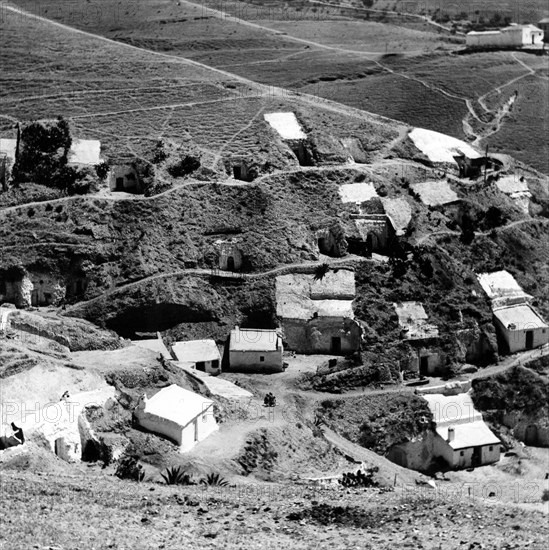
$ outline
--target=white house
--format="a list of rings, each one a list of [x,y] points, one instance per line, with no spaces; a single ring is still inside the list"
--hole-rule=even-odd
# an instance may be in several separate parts
[[[172,352],[176,360],[194,369],[211,374],[219,374],[221,371],[221,356],[218,347],[214,340],[210,339],[205,339],[201,340],[185,341],[177,342],[172,345]]]
[[[508,27],[499,30],[481,31],[471,31],[466,36],[466,46],[469,48],[506,48],[543,47],[544,34],[543,30],[531,24],[522,25],[513,24]]]
[[[481,466],[499,461],[500,455],[500,441],[483,421],[482,414],[475,410],[471,397],[468,392],[456,395],[428,394],[421,396],[427,401],[436,425],[436,435],[433,444],[433,456],[443,458],[451,468],[457,469]]]
[[[549,343],[549,326],[533,308],[528,304],[524,303],[498,308],[493,310],[493,314],[497,328],[508,346],[510,353],[514,353],[519,351],[533,349]]]
[[[242,329],[237,326],[230,332],[229,353],[229,360],[231,369],[252,372],[279,372],[283,371],[283,347],[282,340],[276,330],[266,329]]]
[[[218,429],[213,410],[214,401],[173,384],[171,386],[164,388],[148,400],[145,394],[140,400],[134,412],[134,417],[137,423],[146,430],[160,434],[172,440],[179,446],[182,453],[190,450],[199,442],[203,440]]]
[[[361,341],[361,328],[354,318],[352,305],[356,290],[354,272],[346,269],[339,269],[335,271],[330,271],[320,280],[316,280],[312,274],[294,274],[277,276],[276,283],[277,316],[281,319],[284,335],[288,348],[300,353],[321,353],[339,355],[349,354],[359,349]]]

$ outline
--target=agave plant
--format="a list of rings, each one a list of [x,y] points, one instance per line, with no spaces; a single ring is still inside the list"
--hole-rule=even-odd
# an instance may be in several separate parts
[[[315,268],[314,275],[314,281],[320,281],[326,276],[330,269],[330,267],[328,263],[324,263],[319,265]]]
[[[205,477],[200,480],[200,484],[209,486],[213,486],[226,487],[229,483],[217,473],[210,473]]]
[[[193,483],[191,476],[184,471],[181,466],[175,467],[167,468],[165,473],[161,473],[161,476],[167,485],[192,485]]]

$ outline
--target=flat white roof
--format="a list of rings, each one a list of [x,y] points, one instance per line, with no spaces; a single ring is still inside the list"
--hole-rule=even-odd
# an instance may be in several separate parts
[[[166,359],[172,359],[172,357],[162,340],[157,338],[158,339],[136,340],[132,341],[132,344],[141,348],[149,349],[149,350],[160,353]]]
[[[446,396],[442,394],[425,394],[421,396],[427,401],[435,422],[437,432],[454,450],[485,445],[499,444],[500,440],[494,435],[482,419],[482,414],[475,409],[469,392],[455,395]],[[450,427],[454,428],[454,441],[448,442],[448,431]]]
[[[186,425],[213,405],[213,401],[179,386],[173,384],[168,387],[162,389],[147,401],[143,412],[178,423],[182,427]]]
[[[501,177],[495,182],[496,186],[504,193],[509,195],[520,194],[530,194],[529,189],[526,180],[517,176],[515,175],[506,175],[508,176]]]
[[[483,156],[466,142],[444,134],[437,132],[420,128],[414,128],[409,135],[417,148],[421,151],[433,162],[438,162],[455,163],[454,156],[462,154],[472,159],[480,158]]]
[[[0,153],[6,154],[10,159],[15,159],[16,145],[17,141],[16,139],[12,139],[0,138]]]
[[[355,203],[359,204],[369,200],[378,196],[373,183],[356,183],[352,184],[344,184],[339,187],[339,194],[343,203]]]
[[[205,339],[199,340],[177,342],[172,345],[172,350],[178,361],[194,363],[205,361],[220,360],[220,353],[218,347],[213,339]]]
[[[549,328],[547,324],[533,309],[529,304],[519,304],[496,309],[493,312],[494,316],[499,320],[506,329],[519,331],[540,328]]]
[[[310,319],[316,314],[320,317],[341,317],[354,318],[352,303],[356,292],[354,272],[349,270],[340,269],[336,271],[329,271],[321,281],[314,281],[314,275],[308,274],[297,274],[281,275],[276,278],[276,291],[277,315],[282,318],[291,319]]]
[[[412,210],[410,205],[403,197],[395,198],[382,197],[381,199],[384,209],[392,224],[395,230],[397,235],[403,235],[409,224],[412,218]]]
[[[302,140],[307,138],[307,136],[301,127],[294,113],[292,112],[275,112],[273,113],[268,113],[264,114],[264,118],[270,125],[283,139],[292,140]]]
[[[89,140],[73,139],[67,161],[70,164],[93,165],[99,164],[101,161],[100,153],[101,145],[99,140]]]
[[[101,144],[99,140],[89,140],[73,139],[67,160],[69,164],[94,165],[101,163],[100,151],[101,149]],[[17,141],[16,139],[6,139],[2,138],[0,141],[0,152],[6,153],[8,157],[15,158],[16,145]]]
[[[530,298],[532,297],[523,291],[523,290],[511,274],[504,270],[494,272],[477,274],[477,278],[479,283],[489,298],[493,300],[500,298]]]
[[[428,324],[428,316],[423,306],[420,302],[412,301],[406,301],[393,304],[399,320],[399,324],[407,330],[406,339],[422,339],[426,338],[437,337],[439,333],[437,325]]]
[[[438,181],[429,181],[417,183],[411,185],[413,191],[419,195],[422,202],[428,206],[433,206],[442,205],[458,201],[459,197],[458,196],[446,180],[442,180]]]
[[[398,302],[393,304],[400,323],[404,325],[419,320],[427,320],[428,316],[421,302],[413,301],[405,301],[403,302]]]
[[[279,337],[276,330],[262,329],[243,329],[237,327],[230,332],[230,342],[229,351],[276,351],[279,347]]]
[[[476,36],[474,35],[497,35],[502,33],[498,30],[493,30],[491,31],[471,31],[467,33],[468,37],[470,35]]]

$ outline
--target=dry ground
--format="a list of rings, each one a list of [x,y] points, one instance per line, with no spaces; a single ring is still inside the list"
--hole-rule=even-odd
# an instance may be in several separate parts
[[[174,488],[148,483],[136,484],[102,476],[64,475],[47,476],[19,473],[2,473],[0,477],[2,527],[0,541],[2,547],[15,550],[31,548],[98,549],[208,548],[307,549],[393,549],[397,547],[456,550],[460,548],[521,549],[542,550],[547,542],[548,530],[543,512],[506,504],[502,506],[495,497],[484,503],[478,496],[460,492],[449,495],[417,487],[401,488],[389,493],[380,493],[376,490],[345,491],[258,483],[223,489]]]

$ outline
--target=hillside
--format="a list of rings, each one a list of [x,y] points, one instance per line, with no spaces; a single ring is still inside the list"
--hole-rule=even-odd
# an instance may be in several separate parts
[[[464,36],[439,21],[449,14],[453,17],[465,11],[428,3],[397,6],[380,1],[371,6],[336,2],[302,1],[289,4],[274,0],[237,1],[220,4],[214,0],[197,3],[183,1],[176,3],[166,0],[110,3],[106,0],[78,1],[68,4],[53,0],[37,3],[30,0],[18,0],[15,4],[45,17],[128,44],[170,55],[188,58],[273,88],[278,86],[338,102],[414,125],[477,141],[480,146],[511,155],[549,174],[546,150],[541,136],[545,131],[543,118],[535,115],[547,106],[547,62],[544,57],[521,52],[495,52],[455,55],[464,46]],[[547,7],[539,0],[521,10],[505,5],[502,13],[518,22],[537,23]],[[493,18],[496,13],[490,5],[465,15],[472,20]],[[125,98],[136,109],[147,104],[131,94]],[[511,112],[505,116],[505,106],[510,96],[516,93],[517,99]],[[115,118],[123,126],[129,122],[118,113]],[[241,95],[251,99],[252,90],[242,90]],[[165,128],[177,127],[177,115]],[[156,94],[153,88],[147,94],[150,99]],[[87,115],[78,119],[88,125]],[[167,92],[177,94],[177,85]],[[77,105],[89,113],[87,106]]]

